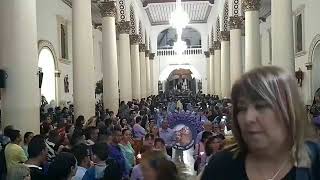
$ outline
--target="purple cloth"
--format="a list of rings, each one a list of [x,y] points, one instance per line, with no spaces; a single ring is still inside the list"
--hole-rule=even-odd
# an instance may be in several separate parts
[[[141,140],[146,135],[146,131],[142,126],[138,124],[134,124],[133,128],[134,138],[137,139]]]
[[[134,167],[132,170],[132,172],[130,180],[143,180],[144,178],[142,172],[141,164],[139,164],[135,166]]]
[[[126,163],[126,161],[123,154],[122,153],[121,148],[117,145],[110,145],[109,148],[109,154],[110,152],[109,156],[113,159],[116,160],[116,161],[119,165],[122,172],[123,177],[128,177],[129,175],[129,169]]]

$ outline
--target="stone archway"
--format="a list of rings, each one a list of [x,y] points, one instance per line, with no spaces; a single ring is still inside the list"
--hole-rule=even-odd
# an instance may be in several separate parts
[[[309,48],[309,54],[308,61],[306,64],[307,68],[310,69],[310,75],[309,73],[310,78],[309,93],[310,93],[308,102],[311,103],[314,97],[315,92],[320,88],[320,45],[320,34],[317,34],[313,39],[311,44]]]
[[[58,69],[58,66],[57,57],[53,46],[52,43],[46,40],[40,40],[38,43],[38,57],[39,55],[38,65],[39,69],[41,69],[43,73],[43,77],[41,90],[41,94],[45,96],[49,104],[52,100],[57,103],[59,102],[58,93],[59,95],[58,84],[59,84],[57,79],[60,75],[60,73]]]

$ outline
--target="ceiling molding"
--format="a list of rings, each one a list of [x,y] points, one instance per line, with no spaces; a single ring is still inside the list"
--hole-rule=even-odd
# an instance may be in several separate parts
[[[141,0],[143,4],[143,7],[147,7],[149,4],[156,3],[165,3],[176,2],[176,0]],[[209,2],[210,4],[214,4],[214,0],[182,0],[182,2],[189,2],[193,1],[200,2]]]

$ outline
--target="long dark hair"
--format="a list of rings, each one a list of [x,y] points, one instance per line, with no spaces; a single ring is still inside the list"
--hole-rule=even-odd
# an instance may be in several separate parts
[[[117,160],[111,159],[107,159],[106,162],[106,167],[104,171],[104,176],[102,180],[120,180],[122,177],[122,173],[121,169],[119,165],[116,161]]]

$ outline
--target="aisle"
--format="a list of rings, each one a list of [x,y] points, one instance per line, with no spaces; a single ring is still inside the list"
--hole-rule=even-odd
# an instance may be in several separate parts
[[[196,172],[193,170],[194,162],[193,154],[194,150],[192,147],[191,149],[184,151],[180,151],[173,149],[173,159],[178,169],[179,173],[181,173],[180,177],[184,180],[195,180],[196,178]]]

